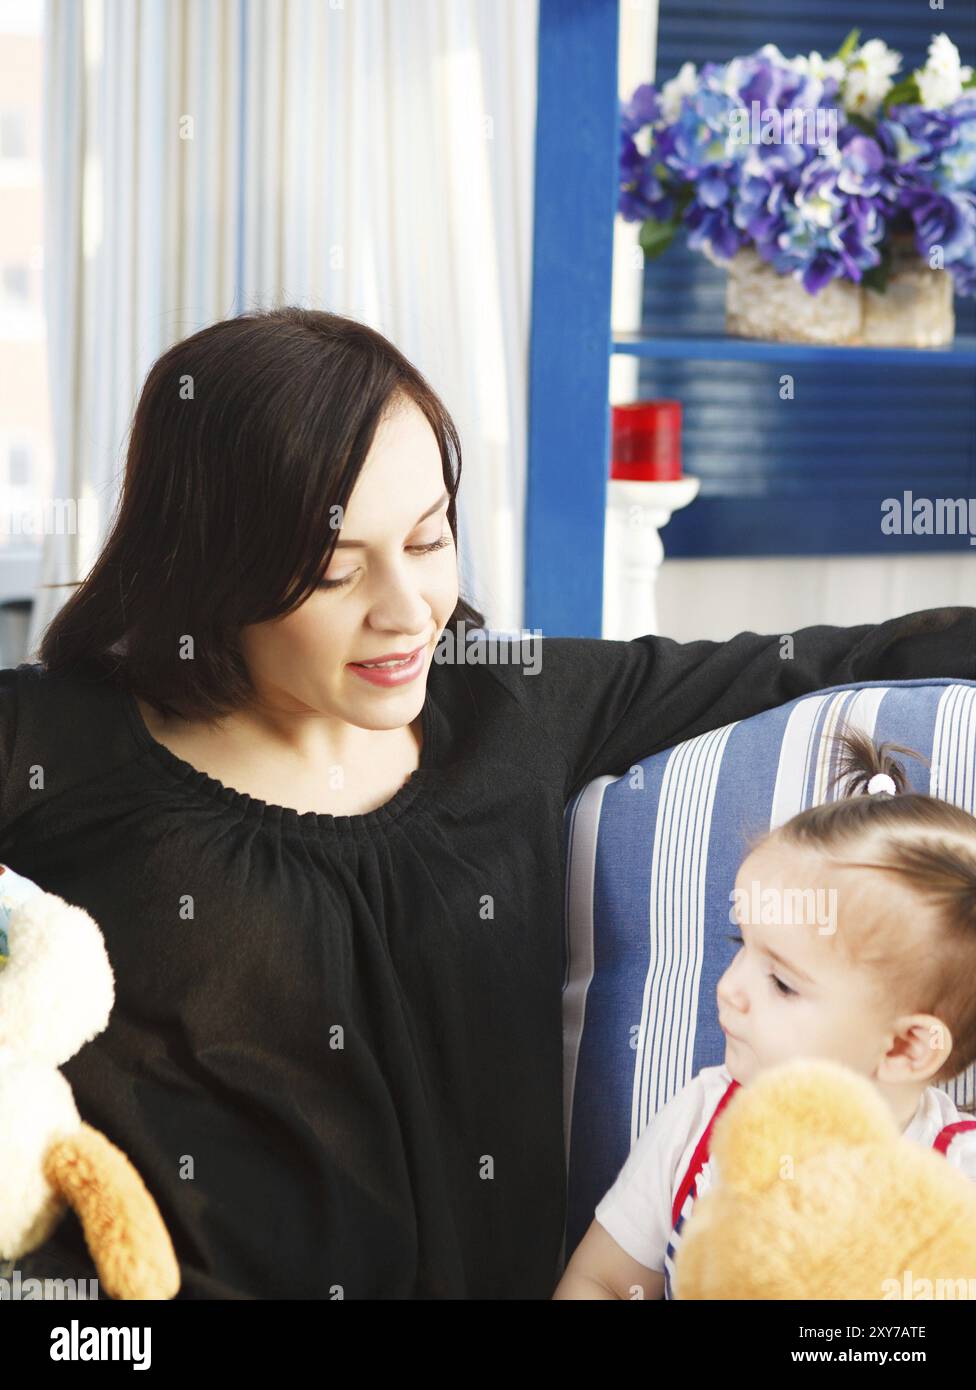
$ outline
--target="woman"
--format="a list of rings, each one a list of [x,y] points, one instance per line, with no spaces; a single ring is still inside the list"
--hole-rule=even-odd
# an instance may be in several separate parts
[[[824,686],[860,679],[976,675],[976,610],[934,610],[875,626],[806,628],[793,641],[745,632],[726,643],[545,638],[527,661],[522,647],[481,643],[478,663],[462,634],[484,620],[458,597],[455,508],[461,452],[451,419],[424,379],[384,338],[361,324],[326,313],[289,308],[219,322],[169,349],[151,369],[136,410],[118,519],[93,570],[46,631],[38,664],[0,673],[0,860],[91,913],[101,926],[117,981],[110,1027],[63,1067],[83,1116],[127,1152],[159,1204],[181,1264],[184,1297],[550,1297],[558,1279],[566,1194],[561,1103],[563,812],[568,799],[593,776],[619,773],[655,750]],[[71,1216],[34,1260],[85,1257],[79,1227]],[[381,675],[374,663],[410,656]]]

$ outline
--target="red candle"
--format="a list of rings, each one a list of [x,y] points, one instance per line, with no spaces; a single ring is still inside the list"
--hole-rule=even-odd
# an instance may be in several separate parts
[[[612,406],[612,437],[610,478],[620,480],[669,481],[681,479],[681,403],[677,401],[659,400]]]

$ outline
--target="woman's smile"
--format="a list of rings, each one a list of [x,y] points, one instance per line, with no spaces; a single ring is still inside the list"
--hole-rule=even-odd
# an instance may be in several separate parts
[[[422,672],[425,663],[426,643],[415,650],[413,655],[406,660],[392,665],[368,665],[361,663],[349,663],[349,667],[360,678],[375,686],[386,687],[400,686],[414,681]]]

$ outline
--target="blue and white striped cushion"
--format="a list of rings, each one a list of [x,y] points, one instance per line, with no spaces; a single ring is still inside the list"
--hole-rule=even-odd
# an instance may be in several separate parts
[[[715,987],[737,948],[728,938],[730,894],[750,836],[783,823],[801,810],[842,794],[827,787],[836,770],[836,751],[826,741],[842,721],[861,727],[877,739],[903,743],[930,758],[931,768],[914,759],[903,759],[912,786],[976,812],[976,682],[938,680],[834,686],[648,757],[624,776],[596,778],[567,805],[565,828],[567,854],[564,1019],[564,1092],[569,1190],[565,1251],[570,1254],[592,1220],[593,1211],[650,1118],[703,1067],[721,1064],[725,1049],[716,1014]],[[957,1103],[971,1104],[976,1096],[975,1066],[944,1086]]]

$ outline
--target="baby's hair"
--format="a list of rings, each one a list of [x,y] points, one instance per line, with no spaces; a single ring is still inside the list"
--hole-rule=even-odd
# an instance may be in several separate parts
[[[912,790],[903,765],[893,756],[898,753],[929,762],[921,753],[890,741],[877,745],[863,731],[845,726],[833,739],[839,747],[838,769],[829,786],[846,783],[839,798],[801,812],[771,834],[781,841],[820,851],[835,862],[895,875],[905,888],[934,909],[937,937],[935,949],[920,956],[916,939],[908,949],[886,930],[873,959],[895,996],[904,998],[910,1010],[931,1013],[948,1027],[954,1040],[951,1055],[933,1079],[936,1083],[956,1076],[976,1061],[976,817],[949,802]],[[867,794],[868,783],[880,773],[889,776],[897,791],[877,790]],[[865,959],[870,924],[860,923],[856,938],[861,960]]]

